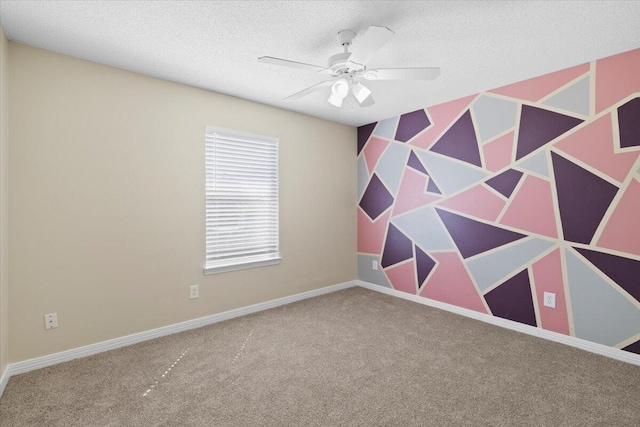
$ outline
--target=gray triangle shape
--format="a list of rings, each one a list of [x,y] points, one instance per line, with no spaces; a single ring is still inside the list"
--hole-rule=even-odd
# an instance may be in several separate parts
[[[583,115],[589,115],[590,108],[590,81],[589,77],[585,77],[547,100],[543,104],[573,112]]]
[[[588,265],[570,250],[565,249],[569,290],[576,337],[601,344],[612,346],[640,333],[640,310],[616,289],[601,277],[592,267]]]
[[[498,250],[487,255],[480,255],[476,258],[467,261],[467,265],[471,274],[475,280],[479,290],[483,292],[499,281],[503,279],[513,272],[520,269],[524,266],[532,259],[546,251],[552,247],[554,243],[546,240],[534,238],[533,239],[525,240]]]
[[[368,255],[358,255],[358,279],[366,282],[375,284],[384,287],[393,289],[392,285],[391,285],[381,267],[378,256]],[[378,270],[373,270],[373,261],[377,262],[378,266]]]
[[[489,96],[483,95],[473,103],[472,107],[480,140],[484,142],[505,131],[514,127],[516,123],[518,104],[515,102]]]
[[[373,132],[373,135],[389,139],[393,139],[396,130],[398,119],[398,117],[394,117],[379,121]]]
[[[455,247],[448,233],[441,223],[437,214],[432,206],[426,206],[419,209],[412,211],[406,213],[393,219],[393,224],[408,237],[426,251],[437,250],[453,250]]]
[[[399,188],[399,187],[406,163],[407,163],[410,147],[404,144],[396,143],[391,143],[381,156],[376,167],[375,171],[381,180],[386,186],[391,193],[394,198]]]
[[[543,176],[549,177],[549,172],[547,154],[546,150],[541,150],[541,151],[516,165],[519,169],[523,169],[527,171],[533,172]]]

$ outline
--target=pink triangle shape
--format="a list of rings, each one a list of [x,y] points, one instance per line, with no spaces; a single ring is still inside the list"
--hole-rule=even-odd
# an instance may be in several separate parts
[[[376,137],[371,137],[371,138],[364,148],[364,154],[366,163],[370,174],[374,171],[376,165],[380,157],[386,149],[390,142]]]
[[[435,270],[424,286],[421,296],[483,313],[487,313],[485,307],[477,290],[466,270],[459,255],[455,252],[429,253],[429,255],[435,259],[438,264]]]
[[[612,130],[612,119],[610,114],[606,114],[598,119],[582,127],[575,132],[557,142],[554,146],[564,152],[604,173],[620,182],[624,181],[629,171],[635,162],[640,153],[636,152],[614,154],[614,146]]]
[[[537,101],[559,88],[589,71],[591,65],[587,63],[544,75],[519,82],[491,90],[489,92],[529,101]]]
[[[483,145],[482,148],[485,161],[485,165],[488,170],[495,172],[502,169],[511,164],[513,151],[514,131],[512,131]]]
[[[386,274],[394,288],[401,291],[416,295],[417,291],[417,282],[415,270],[415,263],[413,259],[411,261],[385,270]]]
[[[560,250],[556,249],[534,264],[533,263],[532,269],[542,328],[567,335],[570,335],[566,299],[563,282],[563,277],[560,254]],[[556,304],[554,308],[544,306],[544,291],[556,294]]]
[[[602,234],[597,243],[598,246],[632,254],[640,255],[640,182],[632,178],[629,184],[618,204],[615,208],[604,229]]]
[[[357,208],[357,251],[360,253],[366,253],[380,255],[382,251],[384,241],[386,234],[387,226],[391,214],[391,210],[377,218],[376,222],[372,222],[366,214],[359,208]]]
[[[440,197],[433,194],[425,193],[427,182],[429,178],[409,167],[405,167],[404,175],[398,192],[393,210],[393,217],[413,209],[427,204],[439,199]]]
[[[416,137],[410,144],[427,150],[443,132],[467,107],[473,99],[477,96],[473,95],[427,108],[427,111],[433,125]]]
[[[557,229],[551,185],[548,181],[529,175],[528,175],[519,190],[512,198],[511,204],[507,209],[500,222],[502,224],[517,228],[526,232],[531,232],[555,238],[557,238]]]
[[[596,114],[620,101],[635,92],[640,92],[640,48],[633,50],[596,61],[596,81],[595,85],[596,99]]]
[[[462,213],[475,217],[491,221],[495,221],[504,207],[506,201],[487,188],[485,185],[480,184],[443,201],[438,203],[438,205]]]

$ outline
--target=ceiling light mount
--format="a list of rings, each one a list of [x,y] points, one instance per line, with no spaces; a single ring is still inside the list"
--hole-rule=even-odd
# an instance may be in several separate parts
[[[340,30],[337,35],[339,43],[345,48],[345,53],[347,48],[351,45],[353,40],[356,36],[356,35],[353,31],[349,30]]]

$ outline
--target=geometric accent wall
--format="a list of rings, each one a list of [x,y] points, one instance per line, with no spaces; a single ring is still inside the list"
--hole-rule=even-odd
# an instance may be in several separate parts
[[[363,126],[358,129],[358,169],[360,196],[358,210],[358,267],[361,280],[521,323],[640,354],[640,49],[617,55]],[[544,292],[556,294],[556,309],[543,306]]]

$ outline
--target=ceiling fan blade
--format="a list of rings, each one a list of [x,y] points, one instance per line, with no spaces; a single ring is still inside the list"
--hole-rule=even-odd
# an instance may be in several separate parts
[[[368,80],[432,80],[437,78],[440,74],[440,67],[423,67],[421,68],[406,68],[384,69],[374,69],[365,71],[363,77]]]
[[[331,80],[327,81],[324,81],[317,84],[309,87],[291,95],[285,98],[285,100],[292,99],[299,99],[303,97],[316,91],[320,90],[325,87],[331,86],[334,82]]]
[[[365,66],[373,56],[393,37],[394,33],[386,27],[370,26],[362,36],[358,37],[352,53],[348,60],[351,62]]]
[[[364,99],[363,102],[359,103],[360,107],[365,108],[371,106],[375,104],[375,100],[374,100],[373,96],[370,95]],[[357,102],[357,100],[354,95],[354,100],[355,98]]]
[[[303,63],[287,60],[266,56],[258,58],[258,62],[269,64],[288,67],[302,69],[317,72],[324,72],[327,68],[318,66],[311,64]]]

